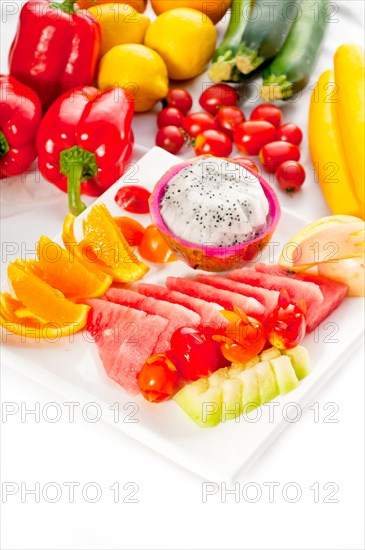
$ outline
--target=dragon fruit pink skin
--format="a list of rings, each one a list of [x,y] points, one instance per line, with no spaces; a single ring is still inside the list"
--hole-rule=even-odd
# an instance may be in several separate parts
[[[182,239],[170,231],[166,225],[160,213],[160,206],[165,188],[170,179],[192,163],[197,161],[197,156],[193,159],[185,161],[174,166],[164,174],[155,186],[150,199],[150,212],[152,220],[176,256],[194,269],[199,269],[211,272],[225,271],[242,267],[256,258],[259,253],[270,240],[279,220],[281,212],[280,205],[274,190],[261,176],[247,169],[251,173],[258,178],[269,204],[269,214],[265,231],[258,237],[237,245],[223,247],[195,245]],[[202,155],[200,159],[212,157],[209,155]],[[230,162],[234,162],[230,159],[224,159]]]

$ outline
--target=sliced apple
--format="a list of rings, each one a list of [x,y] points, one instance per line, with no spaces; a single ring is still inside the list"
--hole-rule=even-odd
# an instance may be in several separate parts
[[[337,259],[361,255],[365,250],[360,248],[360,253],[358,245],[361,241],[361,232],[364,228],[364,222],[359,217],[340,215],[321,218],[309,224],[293,236],[290,240],[284,247],[279,260],[279,264],[284,267],[299,270],[327,259]],[[354,233],[353,238],[349,238],[350,233]],[[330,248],[330,243],[334,243],[334,248]],[[360,231],[360,235],[355,234]]]
[[[268,361],[262,361],[257,364],[253,369],[254,369],[258,377],[260,397],[261,404],[265,403],[270,401],[279,395],[279,390],[275,375]]]
[[[311,369],[309,356],[308,352],[306,348],[298,345],[294,348],[286,350],[282,352],[290,359],[296,375],[299,381],[305,377],[310,373]]]
[[[347,296],[354,297],[365,297],[365,259],[363,255],[362,257],[343,259],[333,263],[331,262],[322,263],[318,265],[318,273],[335,281],[341,282],[349,286],[348,287]]]
[[[279,390],[281,395],[288,393],[296,388],[299,384],[299,382],[289,357],[284,355],[280,355],[282,356],[270,360],[270,364],[275,374],[276,379]]]
[[[209,383],[207,378],[203,378],[183,387],[174,397],[174,399],[184,411],[199,426],[205,428],[217,426],[221,419],[221,410],[223,398],[223,393],[221,387],[209,387]]]

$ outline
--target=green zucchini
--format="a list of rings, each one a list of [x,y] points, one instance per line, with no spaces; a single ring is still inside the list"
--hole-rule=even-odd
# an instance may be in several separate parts
[[[300,6],[301,10],[300,16],[294,23],[282,49],[273,61],[263,72],[263,84],[260,91],[262,98],[266,101],[281,99],[285,100],[304,88],[309,81],[310,75],[318,57],[325,32],[328,17],[327,10],[327,0],[303,0]]]
[[[208,73],[209,78],[214,82],[229,81],[239,81],[242,79],[240,74],[235,67],[235,59],[236,53],[241,42],[242,35],[250,16],[253,0],[233,0],[231,7],[230,18],[226,33],[222,41],[216,50],[212,60],[212,65]]]
[[[242,36],[242,40],[237,52],[236,59],[236,65],[240,72],[244,74],[249,74],[266,61],[272,58],[277,54],[284,43],[292,25],[296,14],[295,8],[299,5],[299,0],[265,0],[256,0],[250,19]]]

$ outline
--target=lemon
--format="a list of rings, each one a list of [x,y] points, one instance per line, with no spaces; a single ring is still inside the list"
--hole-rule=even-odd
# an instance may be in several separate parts
[[[115,46],[106,53],[100,61],[98,79],[98,86],[102,91],[114,87],[121,87],[130,91],[134,98],[136,112],[143,112],[152,109],[155,104],[167,95],[168,89],[168,75],[166,66],[160,55],[151,49],[141,44],[125,44]]]
[[[101,28],[101,57],[109,50],[116,45],[131,43],[143,43],[145,34],[150,22],[149,18],[141,14],[128,4],[120,3],[108,3],[100,5],[95,5],[88,8],[88,10],[97,20]]]
[[[162,13],[148,28],[145,37],[145,44],[158,52],[165,61],[168,71],[169,77],[176,80],[183,80],[193,78],[203,72],[214,52],[216,41],[216,30],[211,20],[199,11],[188,8],[177,8]]]

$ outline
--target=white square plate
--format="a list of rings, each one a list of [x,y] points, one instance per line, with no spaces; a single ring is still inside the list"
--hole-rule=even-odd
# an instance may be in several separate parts
[[[315,331],[305,338],[304,344],[309,350],[314,372],[301,382],[297,389],[284,397],[279,398],[269,406],[261,407],[249,415],[230,422],[223,423],[212,429],[199,429],[173,401],[155,405],[149,403],[141,396],[131,397],[106,375],[98,355],[96,347],[86,333],[75,335],[73,342],[65,339],[47,344],[34,342],[21,343],[17,336],[2,332],[2,362],[64,396],[69,401],[98,403],[104,419],[120,430],[184,467],[207,479],[215,481],[230,481],[242,467],[252,463],[269,445],[289,422],[294,420],[303,407],[360,343],[363,336],[364,299],[345,299],[344,303]],[[153,148],[96,202],[104,202],[113,215],[121,215],[121,211],[114,201],[115,192],[123,185],[130,184],[141,185],[151,189],[164,172],[180,160],[158,148]],[[284,210],[279,224],[272,241],[260,259],[271,263],[276,259],[282,247],[308,221]],[[193,271],[180,261],[163,266],[152,266],[144,281],[163,284],[168,275],[187,276]],[[116,423],[114,416],[115,403],[119,403],[120,420]],[[135,216],[146,226],[149,222],[148,215]]]

